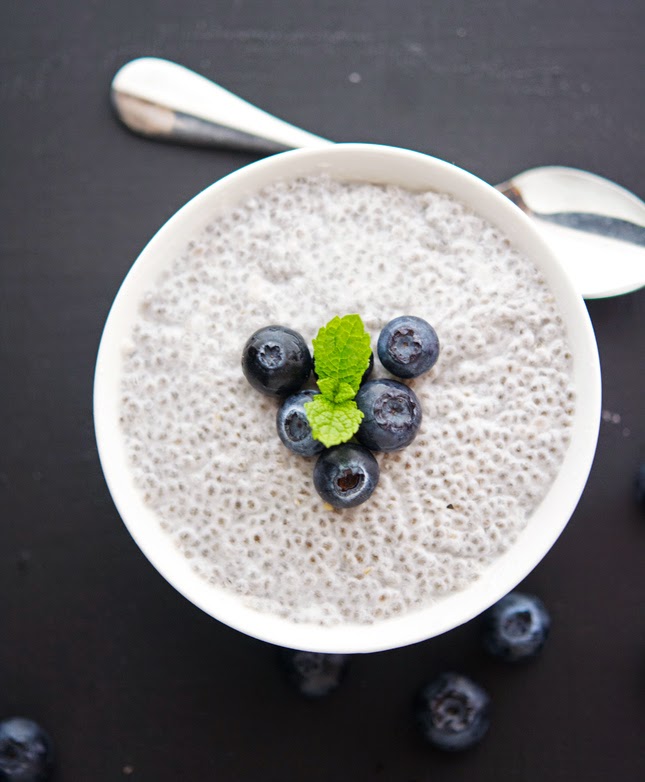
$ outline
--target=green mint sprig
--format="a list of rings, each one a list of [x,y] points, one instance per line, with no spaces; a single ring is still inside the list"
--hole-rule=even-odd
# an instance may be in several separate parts
[[[319,395],[304,405],[307,418],[312,430],[312,436],[328,447],[348,441],[357,431],[363,417],[354,400],[359,389],[362,377],[368,366],[371,353],[370,338],[359,315],[353,314],[334,318],[325,326],[319,330],[317,337],[313,339],[315,372],[318,376]]]

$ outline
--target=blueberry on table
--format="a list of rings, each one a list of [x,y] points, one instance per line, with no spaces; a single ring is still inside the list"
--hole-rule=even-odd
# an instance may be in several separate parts
[[[288,396],[301,388],[310,375],[313,363],[310,352],[302,336],[289,328],[278,326],[269,326],[256,331],[248,340],[243,350],[242,359],[243,372],[249,383],[257,390],[274,397]]]
[[[283,402],[278,411],[276,419],[277,432],[284,445],[294,452],[302,456],[312,456],[321,452],[324,448],[323,443],[313,438],[310,425],[306,415],[304,404],[311,401],[318,393],[312,390],[304,390],[290,396]]]
[[[437,335],[433,327],[421,318],[413,316],[400,316],[389,322],[382,330],[379,336],[377,347],[378,356],[382,364],[389,372],[398,377],[405,378],[416,378],[433,367],[438,358],[440,347]]]
[[[0,722],[0,782],[45,782],[49,777],[52,766],[52,743],[49,737],[37,723],[29,719],[20,717],[11,717]]]
[[[392,451],[400,449],[408,445],[416,435],[422,419],[421,405],[415,393],[408,387],[397,381],[386,379],[376,379],[367,382],[360,388],[356,397],[356,403],[364,416],[356,436],[359,441],[368,448],[378,451]]]
[[[512,591],[483,614],[483,647],[492,655],[508,662],[515,662],[535,656],[543,646],[548,635],[551,622],[550,617],[542,601],[534,596]]]
[[[372,453],[366,448],[358,444],[345,443],[328,449],[321,454],[316,463],[313,476],[315,487],[321,498],[334,507],[341,509],[354,507],[364,502],[370,497],[377,485],[380,471],[378,463]]]
[[[415,703],[415,717],[417,726],[422,736],[431,744],[439,749],[451,752],[465,750],[477,744],[487,732],[490,722],[489,718],[490,698],[484,689],[465,676],[450,672],[441,674],[433,681],[422,688],[417,695]]]
[[[281,649],[280,654],[280,663],[288,681],[301,695],[311,698],[319,698],[327,695],[337,689],[345,675],[348,666],[349,656],[341,654],[316,653],[289,649]]]

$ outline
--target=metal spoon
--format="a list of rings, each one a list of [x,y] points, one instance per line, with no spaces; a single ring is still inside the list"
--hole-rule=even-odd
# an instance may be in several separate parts
[[[585,298],[601,298],[626,293],[645,286],[645,203],[632,193],[612,182],[591,173],[571,168],[547,166],[531,169],[495,186],[531,217],[553,249],[567,267],[578,289]],[[329,145],[334,143],[276,118],[183,66],[159,58],[140,58],[126,64],[116,74],[111,85],[111,98],[118,116],[132,130],[147,137],[207,146],[221,146],[265,154],[269,154],[293,148]]]

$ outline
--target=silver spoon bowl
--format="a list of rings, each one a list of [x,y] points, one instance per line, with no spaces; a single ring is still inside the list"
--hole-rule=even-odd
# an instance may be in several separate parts
[[[607,179],[573,168],[546,166],[525,171],[496,186],[532,219],[568,271],[580,293],[586,298],[602,298],[627,293],[645,286],[645,203],[634,194]],[[116,113],[128,128],[147,137],[189,144],[224,147],[264,154],[270,154],[294,148],[329,145],[333,142],[305,131],[273,116],[233,94],[206,78],[178,64],[158,58],[140,58],[127,63],[116,74],[111,85],[111,97]]]

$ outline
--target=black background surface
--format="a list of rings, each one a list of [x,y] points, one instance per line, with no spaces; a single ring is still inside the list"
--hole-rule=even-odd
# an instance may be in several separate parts
[[[31,715],[49,729],[58,747],[57,782],[145,781],[406,782],[453,780],[645,780],[645,520],[631,498],[635,467],[644,457],[645,292],[588,303],[602,358],[605,416],[589,484],[565,533],[523,586],[541,595],[553,615],[553,635],[539,660],[515,669],[487,660],[479,650],[476,622],[412,647],[355,658],[343,688],[322,702],[306,702],[285,686],[275,667],[275,649],[217,623],[176,593],[141,555],[116,513],[102,477],[94,442],[91,404],[94,361],[103,323],[121,280],[147,240],[180,205],[211,182],[252,160],[252,155],[174,147],[134,137],[116,122],[107,99],[115,69],[136,56],[155,55],[179,61],[289,121],[332,139],[391,143],[435,154],[496,183],[532,165],[561,164],[593,170],[645,196],[643,79],[645,6],[639,0],[461,0],[280,2],[273,0],[23,2],[2,4],[0,12],[0,414],[0,716]],[[445,757],[424,746],[412,728],[409,703],[418,685],[444,668],[463,670],[485,684],[494,700],[493,725],[481,747],[461,757]]]

